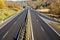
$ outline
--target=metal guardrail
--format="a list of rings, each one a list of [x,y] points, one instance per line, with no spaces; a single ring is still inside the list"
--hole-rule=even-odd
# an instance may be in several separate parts
[[[40,14],[38,14],[44,18],[48,19],[49,20],[60,24],[60,21],[58,20],[56,20],[47,16]]]
[[[41,13],[34,10],[34,11],[40,15],[40,16],[49,20],[60,24],[60,20],[56,20],[50,17],[46,16],[43,14],[41,14]]]

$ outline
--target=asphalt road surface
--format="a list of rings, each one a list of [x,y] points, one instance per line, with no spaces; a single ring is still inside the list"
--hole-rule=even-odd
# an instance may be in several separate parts
[[[33,30],[33,34],[34,40],[60,40],[60,36],[57,35],[49,26],[50,25],[48,25],[38,16],[39,14],[33,10],[30,10],[31,16],[32,26]]]
[[[0,40],[14,40],[16,37],[20,27],[23,27],[21,26],[25,19],[27,13],[27,9],[26,9],[16,17],[6,25],[1,29],[0,30]]]
[[[37,11],[31,10],[32,9],[28,7],[28,8],[30,11],[31,15],[31,19],[33,31],[33,34],[34,40],[60,40],[60,36],[57,35],[50,27],[50,26],[45,23],[38,15],[42,16],[36,12]],[[26,16],[26,15],[28,12],[26,8],[24,11],[17,16],[6,25],[1,29],[0,30],[0,40],[15,40],[16,37],[19,30],[22,26],[21,27],[22,23],[24,23]]]

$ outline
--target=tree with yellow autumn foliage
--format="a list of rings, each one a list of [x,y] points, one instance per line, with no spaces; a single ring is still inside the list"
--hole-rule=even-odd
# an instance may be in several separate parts
[[[60,0],[53,0],[50,5],[49,7],[51,10],[51,12],[49,12],[57,15],[60,15]]]
[[[0,8],[6,8],[6,5],[3,0],[0,0]]]

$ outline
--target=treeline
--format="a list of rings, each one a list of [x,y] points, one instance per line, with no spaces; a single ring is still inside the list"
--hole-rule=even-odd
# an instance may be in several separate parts
[[[28,2],[31,7],[35,9],[45,8],[49,8],[50,9],[50,13],[58,15],[60,15],[60,0],[38,0],[34,2],[29,2],[31,3]]]
[[[0,0],[0,6],[1,10],[2,8],[6,8],[6,5],[3,0]]]
[[[10,1],[12,2],[8,1],[0,0],[0,9],[11,8],[15,8],[19,10],[20,9],[21,11],[22,8],[20,4],[19,6],[17,2]]]
[[[50,5],[49,8],[51,11],[49,12],[57,15],[60,15],[60,0],[52,0]]]

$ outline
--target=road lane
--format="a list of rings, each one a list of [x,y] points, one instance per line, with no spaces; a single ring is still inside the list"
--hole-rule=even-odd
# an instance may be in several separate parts
[[[5,27],[0,30],[0,40],[14,40],[15,39],[19,29],[21,26],[22,22],[24,22],[27,12],[27,10],[24,10],[24,11],[11,21],[6,25],[5,26]],[[8,33],[7,34],[7,32],[8,32]]]
[[[30,10],[31,14],[32,22],[33,29],[34,39],[37,40],[60,40],[60,37],[48,26],[50,25],[48,25],[37,15],[35,14],[39,14],[37,12]],[[38,20],[38,21],[37,22],[37,20]]]
[[[34,35],[34,40],[50,40],[50,38],[48,37],[48,35],[43,31],[42,30],[41,27],[43,26],[41,24],[37,18],[37,16],[34,14],[34,12],[31,12],[32,26],[33,27],[33,35]],[[38,21],[37,20],[38,20]]]

